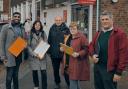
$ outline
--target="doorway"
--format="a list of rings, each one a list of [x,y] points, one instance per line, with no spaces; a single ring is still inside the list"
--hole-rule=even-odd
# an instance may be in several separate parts
[[[77,22],[80,32],[81,31],[88,37],[89,32],[88,29],[88,24],[89,20],[88,22],[89,18],[88,20],[89,14],[89,8],[90,7],[81,5],[75,4],[77,5],[72,5],[72,12],[71,21],[73,21]]]

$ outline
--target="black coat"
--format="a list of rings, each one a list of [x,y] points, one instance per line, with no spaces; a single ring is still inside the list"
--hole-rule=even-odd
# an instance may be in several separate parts
[[[64,43],[64,35],[66,35],[70,33],[69,30],[69,28],[63,23],[59,26],[58,26],[55,24],[54,23],[50,29],[48,38],[48,42],[50,45],[49,51],[48,51],[52,59],[53,58],[60,58],[60,60],[63,56],[63,54],[64,53],[60,52],[60,43]]]

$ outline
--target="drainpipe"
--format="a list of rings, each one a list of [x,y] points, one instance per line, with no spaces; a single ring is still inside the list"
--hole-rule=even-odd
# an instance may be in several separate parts
[[[96,13],[96,31],[100,30],[99,29],[99,12],[100,10],[99,11],[100,7],[99,9],[100,5],[99,3],[101,2],[98,0],[97,0],[97,4]]]
[[[21,12],[20,7],[21,6],[17,4],[17,12]]]
[[[23,23],[25,20],[25,14],[24,5],[25,4],[21,3],[21,22]]]
[[[8,17],[9,21],[11,18],[11,10],[12,12],[11,4],[11,0],[9,0],[9,19]]]
[[[13,13],[17,11],[16,8],[16,6],[14,6],[13,9]]]
[[[32,21],[33,23],[36,19],[36,0],[32,0],[32,12],[31,10],[32,14]]]
[[[92,27],[93,23],[92,25],[93,21],[93,5],[89,5],[89,44],[92,40]]]
[[[29,12],[30,14],[29,7],[29,2],[27,0],[25,4],[26,5],[25,10],[26,8],[25,12],[26,10],[25,14],[27,14],[25,16],[27,17],[25,19],[29,17]]]

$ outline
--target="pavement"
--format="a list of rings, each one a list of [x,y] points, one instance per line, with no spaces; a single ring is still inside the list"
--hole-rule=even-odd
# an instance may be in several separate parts
[[[21,64],[19,74],[19,83],[20,89],[33,89],[32,75],[31,72],[30,68],[28,64],[28,61],[25,61],[25,62]],[[50,57],[47,62],[47,69],[48,85],[48,89],[54,89],[54,83],[53,72]],[[81,86],[81,89],[94,89],[93,74],[93,69],[92,71],[93,64],[91,64],[91,81],[85,81],[87,82],[83,81],[85,82],[80,82]],[[118,89],[128,89],[127,84],[128,86],[128,71],[125,71],[123,74],[123,76],[121,80],[118,84]],[[0,65],[0,89],[5,89],[5,78],[6,74],[5,67],[2,65]],[[63,76],[61,76],[61,89],[67,89]]]

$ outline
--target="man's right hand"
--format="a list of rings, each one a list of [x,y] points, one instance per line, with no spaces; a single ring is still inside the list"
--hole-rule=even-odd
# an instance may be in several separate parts
[[[8,61],[6,58],[3,62],[4,64],[5,65]]]
[[[4,65],[8,62],[7,57],[3,56],[1,56],[1,60],[4,64]]]
[[[92,57],[92,59],[94,63],[98,63],[99,59],[97,54],[94,54]]]
[[[60,47],[60,51],[63,52],[64,52],[64,48],[62,47]]]

